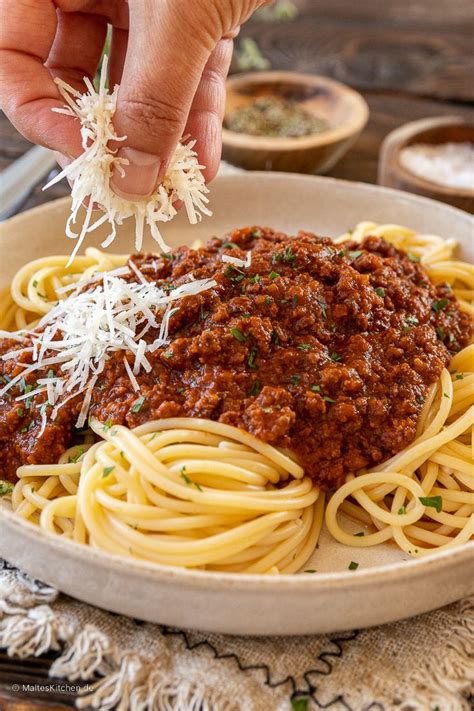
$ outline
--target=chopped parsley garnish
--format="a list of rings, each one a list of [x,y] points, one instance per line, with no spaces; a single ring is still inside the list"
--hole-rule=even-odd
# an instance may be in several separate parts
[[[273,280],[280,276],[281,275],[277,272],[273,271],[269,273],[269,278]]]
[[[406,510],[405,506],[401,506],[398,511],[398,515],[404,515],[406,514]]]
[[[290,379],[293,384],[297,384],[299,383],[301,379],[301,375],[297,374],[293,374]]]
[[[242,313],[241,316],[243,318],[249,318],[251,317],[251,313],[245,312],[247,313]]]
[[[379,297],[383,298],[385,295],[385,289],[381,287],[377,287],[375,290],[375,292]]]
[[[337,252],[337,256],[341,258],[343,258],[345,256],[346,252],[345,250],[339,250],[341,251]]]
[[[342,356],[339,354],[335,352],[334,352],[330,355],[330,359],[336,362],[340,361],[342,360]]]
[[[418,256],[409,251],[408,250],[407,255],[408,259],[412,262],[417,263],[415,262],[420,262],[421,257]]]
[[[434,508],[439,514],[442,509],[442,496],[433,496],[431,497],[419,497],[420,502],[425,506]]]
[[[307,569],[302,572],[306,573],[310,573],[310,574],[318,572],[314,569]]]
[[[111,466],[105,467],[103,470],[102,478],[104,478],[111,474],[111,472],[115,469],[115,465],[113,465]]]
[[[355,532],[354,536],[359,537],[363,537],[365,535],[364,531],[361,531],[356,533]]]
[[[173,352],[171,351],[167,351],[163,353],[163,356],[168,359],[169,359],[173,356]]]
[[[261,278],[259,274],[257,274],[249,278],[249,282],[253,284],[257,284],[260,282]]]
[[[195,486],[198,490],[202,492],[202,487],[197,483],[193,481],[184,473],[185,471],[185,467],[184,465],[181,469],[180,474],[181,477],[185,482],[188,486]]]
[[[84,448],[82,447],[78,447],[75,455],[69,457],[69,463],[77,463],[80,458],[84,452]]]
[[[239,248],[237,244],[233,242],[229,241],[225,241],[222,245],[222,248],[229,249],[237,249]]]
[[[32,283],[32,285],[35,289],[38,285],[38,282],[39,281],[35,280]]]
[[[255,229],[249,233],[249,236],[254,238],[258,238],[262,237],[262,233],[261,230],[257,229]]]
[[[436,329],[436,331],[437,335],[440,340],[444,340],[446,334],[443,328],[444,327],[438,326]]]
[[[446,308],[446,307],[449,303],[449,299],[440,299],[433,302],[432,301],[431,309],[436,313]]]
[[[329,403],[335,403],[336,401],[336,400],[328,396],[323,396],[323,400]]]
[[[278,334],[274,331],[273,330],[271,337],[271,342],[275,345],[279,345],[279,339]]]
[[[269,407],[263,407],[262,409],[264,413],[269,414],[271,412],[271,408]]]
[[[34,428],[36,423],[32,420],[30,423],[21,428],[20,432],[23,433],[29,432],[30,430]]]
[[[298,344],[297,348],[300,350],[305,351],[307,351],[312,350],[313,346],[309,344]]]
[[[319,393],[321,392],[321,386],[316,384],[314,385],[313,385],[309,388],[313,391]]]
[[[232,336],[240,342],[244,342],[247,338],[247,336],[239,329],[235,327],[234,327],[230,329]]]
[[[294,295],[292,298],[291,302],[293,310],[295,307],[296,309],[296,307],[298,303],[299,297],[298,295]]]
[[[352,259],[356,259],[364,253],[360,250],[355,250],[353,251],[348,251],[348,256]]]
[[[272,258],[272,263],[278,262],[282,262],[287,264],[291,264],[297,257],[291,251],[291,247],[287,247],[284,252],[277,252]]]
[[[419,319],[415,316],[410,315],[405,318],[404,323],[405,324],[403,328],[405,330],[409,330],[413,327],[419,324]]]
[[[249,396],[256,396],[260,393],[262,388],[261,381],[257,379],[253,382],[253,383],[251,388],[249,392]]]
[[[6,495],[11,494],[13,490],[13,484],[9,482],[4,480],[0,480],[0,497],[2,497]]]
[[[462,373],[457,373],[455,377],[457,381],[458,380],[463,380],[464,376]]]
[[[359,567],[359,563],[355,562],[356,561],[351,561],[348,567],[349,570],[355,570]]]
[[[25,408],[21,407],[17,410],[17,413],[18,417],[23,418],[24,414],[24,409]]]
[[[184,393],[185,389],[182,387],[180,387],[176,389],[176,391],[179,395],[180,394]]]
[[[110,418],[104,423],[103,428],[106,432],[107,431],[113,426],[113,422],[111,418]]]
[[[419,403],[424,403],[425,401],[425,399],[423,395],[417,395],[417,398],[416,398]]]
[[[179,258],[179,256],[178,254],[170,253],[161,253],[161,258],[169,260],[174,260]]]
[[[144,396],[140,396],[134,403],[130,409],[132,413],[137,413],[142,409],[143,405],[145,402],[145,398]]]
[[[235,267],[231,265],[229,265],[224,272],[224,277],[233,281],[234,282],[238,283],[245,278],[245,274],[241,271]]]
[[[270,296],[265,296],[264,303],[266,305],[270,305],[272,302],[272,300]]]
[[[255,364],[255,359],[257,355],[258,351],[256,347],[252,347],[247,361],[248,365],[251,369],[256,369],[257,367]]]
[[[203,321],[208,317],[210,312],[206,310],[205,310],[203,305],[200,306],[199,320]]]
[[[322,317],[325,319],[327,319],[327,305],[324,303],[317,301],[318,305],[321,311]]]
[[[443,395],[443,397],[450,399],[448,398],[450,397],[449,394],[444,392]]]

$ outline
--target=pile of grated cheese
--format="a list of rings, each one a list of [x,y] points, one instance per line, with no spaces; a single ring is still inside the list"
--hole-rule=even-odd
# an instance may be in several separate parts
[[[109,147],[109,141],[124,141],[126,136],[117,136],[112,121],[117,107],[118,85],[110,93],[106,86],[108,60],[104,55],[98,93],[88,78],[83,78],[89,92],[81,94],[59,78],[55,80],[61,94],[67,103],[64,109],[52,109],[58,113],[76,117],[80,120],[83,153],[46,185],[43,189],[47,189],[65,177],[73,181],[71,214],[66,224],[66,233],[69,238],[77,240],[69,264],[80,248],[86,235],[108,221],[112,232],[102,244],[103,249],[109,247],[116,235],[116,226],[131,217],[135,218],[135,249],[141,251],[145,224],[149,226],[152,236],[162,251],[169,251],[158,228],[158,223],[170,221],[177,213],[173,203],[178,200],[183,201],[190,224],[195,224],[204,214],[209,216],[213,214],[208,208],[207,187],[194,148],[195,142],[179,143],[172,157],[162,182],[152,196],[143,201],[129,201],[115,194],[109,185],[113,168],[123,175],[123,166],[129,162],[117,156],[117,152]],[[82,204],[87,200],[88,204],[83,224],[79,234],[73,230]],[[93,214],[94,203],[103,213],[97,220]]]
[[[47,407],[53,408],[49,418],[54,421],[60,408],[70,399],[85,392],[83,404],[75,427],[82,428],[86,422],[94,387],[111,354],[118,351],[129,351],[133,358],[133,366],[129,364],[124,352],[124,366],[134,390],[140,391],[136,377],[142,369],[147,373],[152,369],[147,355],[168,344],[169,319],[179,310],[179,300],[187,296],[198,294],[217,285],[212,279],[193,280],[167,291],[148,281],[132,261],[129,265],[101,275],[102,282],[83,292],[84,282],[79,282],[71,295],[59,303],[41,320],[36,329],[42,329],[41,333],[31,332],[33,345],[4,354],[2,359],[17,359],[21,353],[31,353],[33,362],[0,389],[0,397],[30,373],[49,368],[48,376],[38,379],[36,389],[25,391],[17,400],[29,399],[41,393],[46,393],[48,401],[40,406],[42,421],[39,437],[47,425]],[[143,338],[151,329],[158,329],[158,336],[149,343]],[[0,332],[1,335],[21,341],[25,332],[9,333]],[[123,276],[135,274],[137,282],[126,281]]]

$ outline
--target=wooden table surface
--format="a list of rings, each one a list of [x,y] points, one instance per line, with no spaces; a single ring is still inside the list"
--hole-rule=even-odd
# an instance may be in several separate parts
[[[420,118],[455,114],[474,122],[474,54],[472,50],[472,39],[474,27],[474,3],[470,0],[309,0],[296,0],[300,15],[290,23],[270,23],[255,19],[242,28],[241,37],[253,37],[273,68],[324,74],[349,84],[362,92],[370,107],[370,117],[368,125],[352,149],[329,174],[334,177],[376,183],[378,153],[381,142],[387,133],[406,122]],[[53,705],[52,697],[30,692],[22,695],[12,690],[12,685],[24,679],[32,680],[45,679],[49,664],[48,660],[29,660],[13,662],[0,652],[0,711],[27,711],[31,709],[64,709],[73,707],[73,695],[53,696],[60,706]],[[0,116],[0,170],[25,152],[31,145],[14,130],[5,117]],[[68,185],[60,184],[45,194],[39,185],[33,192],[23,209],[68,193]]]

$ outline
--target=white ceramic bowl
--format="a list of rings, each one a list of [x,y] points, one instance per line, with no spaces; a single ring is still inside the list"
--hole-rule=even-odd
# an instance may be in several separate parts
[[[182,570],[117,557],[46,534],[7,511],[0,509],[0,555],[29,573],[79,599],[121,614],[181,627],[235,634],[308,634],[375,625],[422,613],[466,596],[474,590],[474,543],[413,560],[390,544],[366,549],[352,549],[336,543],[323,531],[320,544],[306,568],[318,570],[318,574],[289,576],[254,576]],[[467,214],[431,200],[374,186],[306,176],[271,173],[255,173],[221,177],[212,184],[211,198],[214,216],[193,227],[188,224],[183,213],[163,231],[170,244],[189,243],[245,225],[267,225],[290,232],[305,229],[333,237],[364,219],[405,224],[416,229],[458,239],[462,257],[473,260],[474,219]],[[22,214],[0,226],[0,289],[9,280],[16,269],[29,260],[48,254],[69,252],[72,245],[63,234],[70,201],[62,199]],[[132,226],[123,226],[112,249],[118,252],[133,251]],[[360,563],[357,571],[348,571],[348,563],[354,559]]]

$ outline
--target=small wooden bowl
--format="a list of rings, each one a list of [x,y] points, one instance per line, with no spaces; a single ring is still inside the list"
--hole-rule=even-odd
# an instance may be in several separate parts
[[[474,214],[474,188],[467,189],[445,186],[414,174],[400,162],[400,154],[403,148],[417,143],[434,144],[440,144],[450,142],[467,142],[474,143],[474,125],[464,122],[462,118],[456,116],[429,118],[408,123],[393,131],[385,139],[381,148],[379,163],[378,184],[415,193],[447,203]]]
[[[362,96],[345,85],[325,77],[294,72],[273,71],[232,75],[227,82],[226,117],[238,107],[245,105],[262,96],[275,96],[297,102],[307,111],[326,121],[329,127],[322,132],[296,138],[266,137],[235,132],[223,127],[223,158],[230,163],[251,170],[269,170],[306,173],[324,173],[330,170],[355,141],[365,125],[369,114],[368,106]]]

